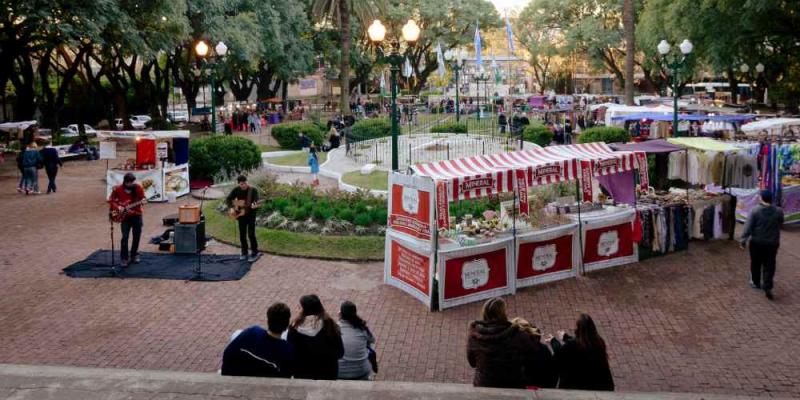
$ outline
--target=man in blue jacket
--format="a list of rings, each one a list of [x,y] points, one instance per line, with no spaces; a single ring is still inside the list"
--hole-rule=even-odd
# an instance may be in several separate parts
[[[767,298],[772,300],[773,280],[776,268],[776,257],[780,241],[780,230],[784,220],[783,211],[772,204],[773,196],[770,191],[765,190],[760,193],[761,203],[751,211],[746,223],[740,242],[743,249],[749,240],[749,249],[751,261],[751,287],[763,289]]]
[[[283,303],[274,303],[267,311],[267,331],[257,325],[246,329],[237,335],[228,345],[224,351],[221,371],[221,375],[265,377],[279,377],[288,378],[292,376],[294,369],[295,353],[292,345],[281,337],[288,327],[291,315],[289,307]]]

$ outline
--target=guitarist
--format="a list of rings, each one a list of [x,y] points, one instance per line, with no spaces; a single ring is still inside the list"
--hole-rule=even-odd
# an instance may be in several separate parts
[[[121,229],[122,235],[120,251],[121,265],[123,268],[128,266],[129,260],[128,238],[131,230],[133,231],[133,239],[130,249],[131,263],[138,263],[140,261],[138,249],[143,222],[143,208],[141,204],[127,210],[124,218],[121,223]],[[131,173],[127,173],[123,179],[123,183],[113,189],[109,200],[111,207],[111,211],[122,212],[127,205],[142,201],[145,197],[145,193],[141,185],[135,183],[136,177]]]
[[[237,178],[238,186],[234,188],[226,198],[226,203],[230,208],[233,204],[234,199],[244,201],[244,214],[237,218],[238,222],[241,250],[240,260],[246,260],[249,262],[254,262],[259,258],[258,246],[255,233],[256,207],[252,207],[258,200],[258,191],[253,187],[248,184],[247,179],[243,174]],[[251,252],[248,258],[248,248]],[[248,247],[248,238],[250,243]]]

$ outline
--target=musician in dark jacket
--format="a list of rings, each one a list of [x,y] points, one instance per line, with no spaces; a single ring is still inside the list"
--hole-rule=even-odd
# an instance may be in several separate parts
[[[143,208],[141,203],[145,198],[145,194],[141,185],[135,183],[136,178],[134,174],[130,173],[126,173],[123,179],[123,183],[113,189],[109,201],[112,212],[121,213],[125,212],[121,224],[122,235],[120,251],[121,267],[128,267],[129,257],[128,241],[131,231],[133,231],[133,236],[130,248],[131,263],[139,263],[139,258],[138,249],[143,223]]]
[[[526,388],[523,370],[526,363],[530,362],[535,351],[535,344],[533,338],[517,325],[508,320],[505,302],[500,298],[494,298],[487,301],[483,306],[481,319],[471,323],[469,327],[469,336],[467,346],[467,358],[469,365],[475,369],[473,385],[477,387],[518,388]]]
[[[233,202],[236,200],[243,202],[242,211],[245,213],[237,218],[238,223],[241,248],[240,260],[246,260],[249,262],[256,262],[259,256],[258,247],[255,232],[256,215],[258,206],[257,203],[259,199],[258,191],[253,187],[248,184],[246,176],[241,175],[237,178],[238,186],[231,191],[226,199],[226,204],[230,207],[234,206]],[[248,249],[250,252],[250,257],[248,257]],[[248,247],[248,238],[250,245]]]
[[[595,324],[589,315],[582,314],[577,321],[574,338],[563,331],[559,331],[557,337],[550,341],[555,354],[555,359],[559,375],[558,389],[570,389],[600,391],[614,391],[614,384],[608,360],[605,343],[598,333]]]

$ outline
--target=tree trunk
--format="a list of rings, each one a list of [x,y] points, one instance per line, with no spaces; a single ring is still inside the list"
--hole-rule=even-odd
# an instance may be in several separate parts
[[[351,115],[350,104],[350,94],[349,85],[350,63],[351,43],[350,16],[349,1],[343,0],[339,0],[339,10],[341,21],[341,42],[342,56],[340,64],[340,84],[341,88],[340,107],[340,112],[344,115]]]
[[[737,99],[738,95],[738,82],[735,71],[731,68],[728,68],[727,74],[728,78],[729,85],[731,93],[731,104],[736,104],[738,103]]]
[[[634,105],[634,78],[635,44],[635,36],[634,7],[633,0],[624,0],[623,5],[623,14],[624,34],[626,54],[625,65],[625,79],[624,88],[626,105]]]

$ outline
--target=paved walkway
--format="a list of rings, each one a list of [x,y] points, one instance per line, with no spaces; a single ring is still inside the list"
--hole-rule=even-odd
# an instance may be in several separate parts
[[[395,289],[382,285],[382,263],[346,263],[264,256],[242,281],[213,283],[158,280],[74,279],[60,274],[61,269],[100,248],[109,248],[104,195],[104,163],[76,161],[67,163],[59,177],[58,194],[22,197],[13,190],[18,178],[13,163],[0,164],[0,363],[40,364],[208,372],[216,371],[227,338],[233,330],[264,321],[265,308],[274,301],[285,301],[294,308],[300,295],[312,292],[319,294],[333,315],[343,299],[355,301],[377,337],[382,380],[470,383],[472,372],[465,360],[466,325],[479,314],[479,303],[431,314],[417,301]],[[676,391],[729,394],[800,397],[800,269],[800,233],[787,231],[780,251],[775,302],[748,287],[747,255],[730,242],[693,243],[691,251],[597,273],[587,277],[526,289],[509,298],[510,314],[524,316],[548,332],[572,327],[578,312],[588,312],[595,318],[610,350],[611,364],[618,389],[626,391]],[[161,234],[160,218],[177,210],[175,204],[147,204],[144,237]],[[213,244],[210,252],[235,253],[237,249]]]

